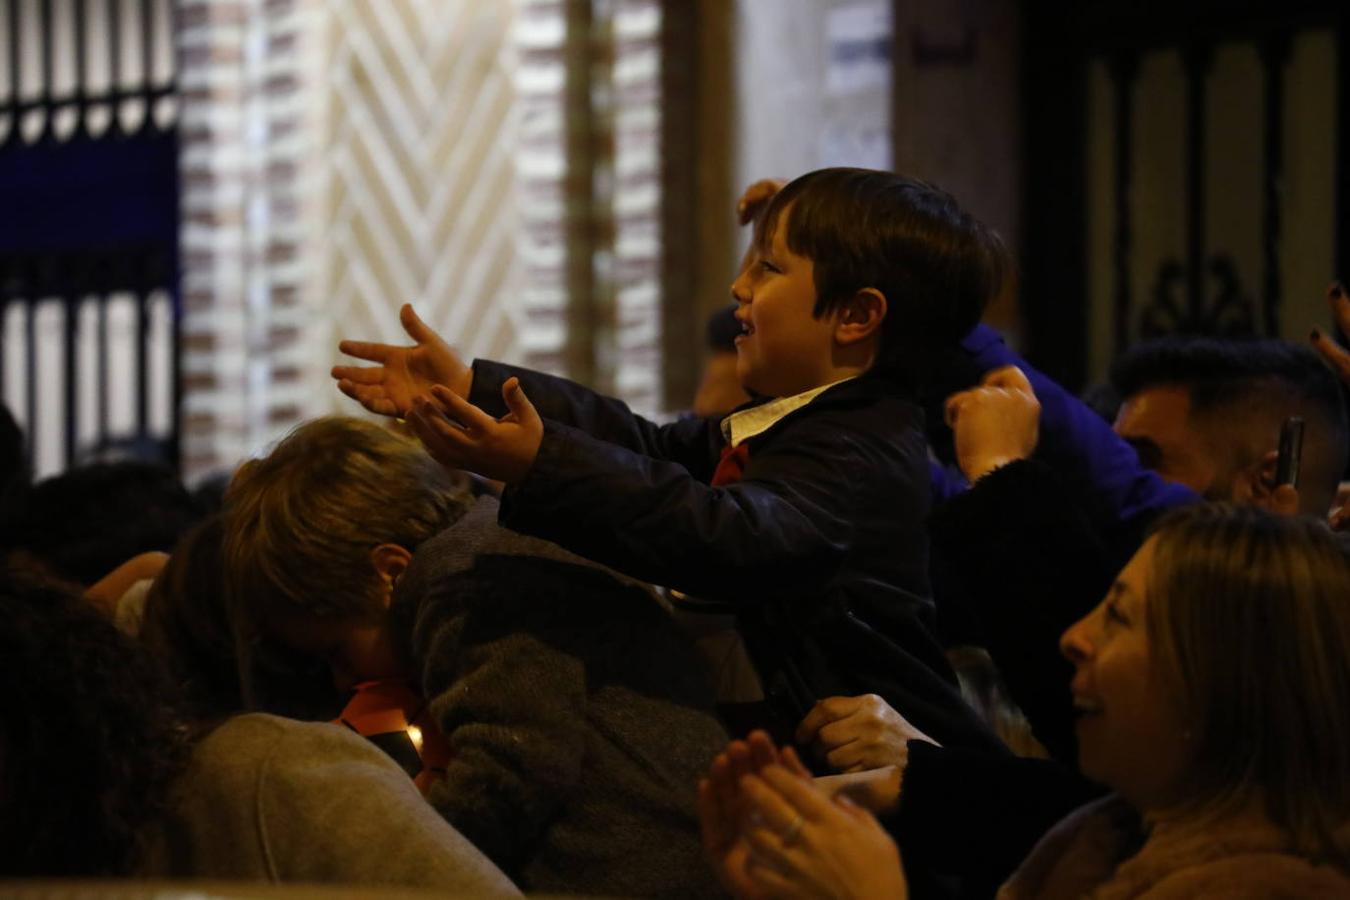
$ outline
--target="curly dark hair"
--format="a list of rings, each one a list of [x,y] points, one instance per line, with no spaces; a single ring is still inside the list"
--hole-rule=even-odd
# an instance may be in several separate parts
[[[0,681],[7,695],[0,707],[0,877],[49,876],[109,876],[133,873],[139,861],[141,832],[165,807],[170,787],[186,763],[191,744],[175,710],[172,688],[151,656],[81,599],[57,587],[0,572]]]

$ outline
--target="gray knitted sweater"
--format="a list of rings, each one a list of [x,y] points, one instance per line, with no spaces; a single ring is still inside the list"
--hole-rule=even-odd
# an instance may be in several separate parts
[[[633,896],[701,896],[718,893],[713,874],[701,856],[695,805],[697,781],[728,739],[712,711],[712,699],[697,654],[650,592],[551,544],[498,527],[496,500],[482,497],[463,519],[420,547],[394,592],[393,619],[405,631],[434,716],[452,747],[447,777],[429,796],[445,817],[526,890]]]
[[[338,725],[297,721],[264,714],[245,714],[227,720],[197,744],[187,768],[174,787],[170,811],[149,830],[143,875],[165,878],[424,887],[466,896],[519,896],[519,892],[499,870],[429,807],[402,769],[369,742]]]

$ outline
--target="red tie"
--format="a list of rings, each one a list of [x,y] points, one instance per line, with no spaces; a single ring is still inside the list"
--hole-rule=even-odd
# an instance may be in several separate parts
[[[737,482],[741,479],[749,458],[749,447],[748,442],[742,442],[735,446],[728,445],[723,448],[719,462],[711,480],[711,486],[720,486]]]

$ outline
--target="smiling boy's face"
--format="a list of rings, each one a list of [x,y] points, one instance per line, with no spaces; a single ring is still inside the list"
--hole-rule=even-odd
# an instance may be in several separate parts
[[[761,255],[752,253],[732,287],[732,294],[739,306],[736,314],[744,332],[736,338],[737,372],[743,387],[751,393],[771,397],[789,396],[831,383],[836,315],[830,312],[817,319],[812,313],[816,303],[813,261],[789,251],[786,241],[786,228],[792,212],[790,205],[779,214],[774,237]]]

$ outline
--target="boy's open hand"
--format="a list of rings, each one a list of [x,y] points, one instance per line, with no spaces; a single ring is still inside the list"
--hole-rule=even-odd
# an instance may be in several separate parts
[[[339,349],[342,353],[379,364],[373,367],[335,366],[331,372],[342,392],[357,400],[372,413],[396,417],[408,417],[415,397],[428,394],[434,385],[443,385],[462,398],[467,397],[472,383],[473,371],[448,344],[419,318],[410,304],[404,304],[400,311],[400,320],[406,332],[415,342],[413,347],[347,340],[340,342]]]
[[[738,200],[736,208],[738,221],[740,225],[746,225],[753,221],[787,182],[782,179],[772,178],[767,178],[756,181],[747,188]]]
[[[439,384],[430,388],[430,395],[422,394],[416,397],[406,418],[410,429],[416,434],[432,457],[448,468],[461,469],[510,484],[523,479],[535,461],[542,439],[544,428],[542,420],[520,386],[519,379],[512,377],[503,384],[503,397],[509,413],[500,419],[495,419],[453,391]]]

